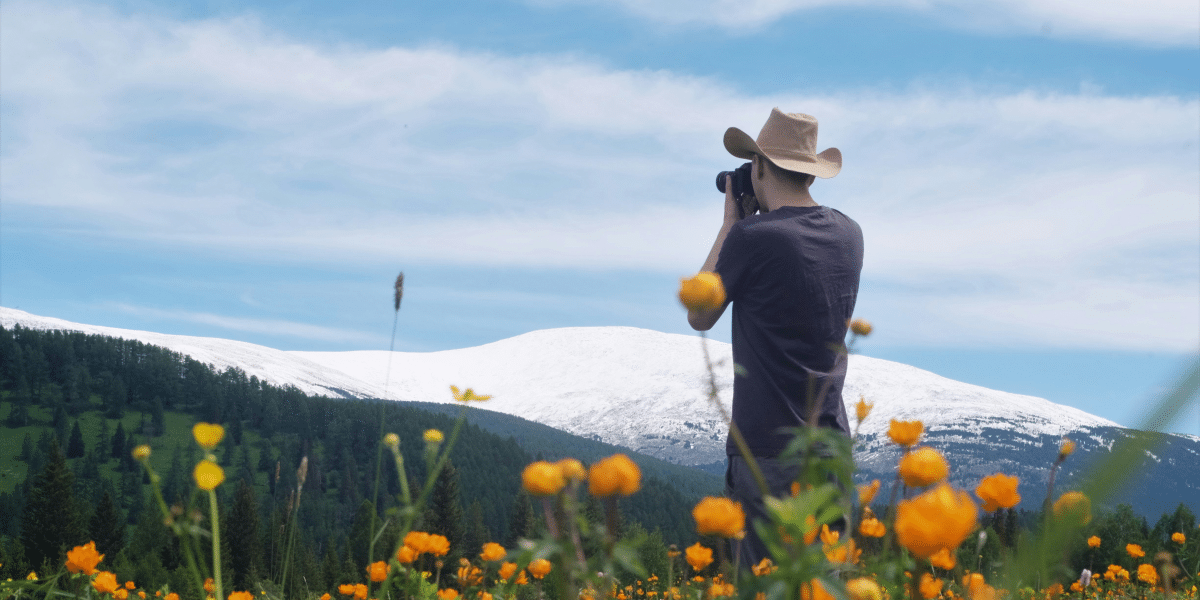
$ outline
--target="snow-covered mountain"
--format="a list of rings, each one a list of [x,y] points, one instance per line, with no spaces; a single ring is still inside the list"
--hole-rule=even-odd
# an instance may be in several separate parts
[[[702,466],[714,471],[724,459],[726,429],[721,415],[708,398],[708,376],[700,338],[627,327],[567,328],[537,331],[476,347],[430,353],[372,351],[331,352],[287,352],[231,340],[170,335],[77,324],[0,307],[0,325],[65,330],[130,339],[168,348],[222,370],[231,366],[278,386],[292,385],[309,394],[351,398],[373,397],[402,401],[451,402],[450,384],[494,396],[479,408],[517,416],[577,435],[628,448],[678,464]],[[1082,453],[1107,450],[1124,430],[1114,422],[1043,399],[998,391],[951,380],[904,364],[854,354],[850,359],[844,397],[854,427],[853,403],[863,396],[876,407],[860,428],[856,460],[864,477],[893,475],[897,451],[885,436],[890,419],[924,421],[927,443],[944,449],[963,481],[998,471],[1017,474],[1035,490],[1063,435],[1073,437]],[[733,373],[730,344],[708,341],[721,401],[729,410]],[[1171,436],[1179,448],[1168,460],[1189,462],[1193,472],[1200,463],[1200,437]],[[1200,472],[1183,477],[1181,493],[1200,492]]]

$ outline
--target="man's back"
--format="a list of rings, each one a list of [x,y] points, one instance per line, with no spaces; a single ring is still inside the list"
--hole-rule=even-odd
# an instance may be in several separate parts
[[[845,361],[837,359],[855,306],[863,257],[862,231],[854,221],[835,209],[823,206],[787,206],[737,222],[730,230],[715,266],[733,306],[733,358],[745,373],[735,377],[733,419],[756,456],[777,456],[790,440],[777,429],[805,424],[810,413],[809,398],[821,396],[818,424],[849,432],[841,391],[845,376]],[[730,455],[739,453],[731,439],[726,448]]]

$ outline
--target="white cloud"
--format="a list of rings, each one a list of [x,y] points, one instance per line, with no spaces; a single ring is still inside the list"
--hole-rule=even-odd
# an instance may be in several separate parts
[[[1008,34],[1048,34],[1131,42],[1152,46],[1195,46],[1200,32],[1200,5],[1190,0],[978,0],[526,0],[535,5],[583,4],[616,7],[640,18],[669,25],[719,27],[752,35],[756,29],[796,13],[828,8],[864,8],[914,13],[938,22],[948,28]]]
[[[646,71],[620,71],[571,58],[502,56],[435,48],[364,49],[306,44],[277,36],[251,18],[190,22],[122,17],[98,8],[62,9],[23,1],[2,5],[3,147],[0,187],[8,218],[213,253],[246,254],[313,262],[391,263],[407,261],[689,272],[703,260],[719,222],[721,201],[712,184],[716,171],[737,166],[718,141],[728,124],[754,133],[773,105],[820,116],[822,146],[838,145],[847,158],[842,175],[813,187],[818,199],[855,216],[867,233],[866,281],[878,284],[892,304],[862,306],[884,313],[906,306],[894,331],[935,341],[968,337],[979,343],[1011,339],[1095,346],[1196,349],[1200,318],[1193,309],[1200,301],[1199,172],[1200,101],[1195,98],[976,92],[964,89],[749,96],[709,79]]]

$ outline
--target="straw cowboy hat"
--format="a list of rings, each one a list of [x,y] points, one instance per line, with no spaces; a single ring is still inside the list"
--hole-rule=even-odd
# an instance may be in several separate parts
[[[817,118],[801,113],[785,113],[775,107],[755,140],[738,128],[730,127],[724,134],[724,145],[733,156],[749,160],[753,154],[763,156],[773,164],[785,170],[827,178],[835,177],[841,169],[842,159],[840,151],[836,148],[829,148],[819,153],[815,152],[818,128]]]

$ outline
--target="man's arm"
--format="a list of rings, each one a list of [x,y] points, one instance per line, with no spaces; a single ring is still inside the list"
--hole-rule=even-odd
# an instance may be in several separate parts
[[[713,272],[726,238],[732,226],[738,219],[738,209],[732,194],[733,186],[729,176],[727,176],[726,187],[726,197],[723,222],[708,256],[700,272]],[[722,315],[729,302],[728,298],[721,306],[707,311],[688,311],[688,322],[695,331],[707,331],[713,327]]]

